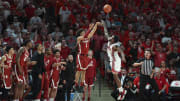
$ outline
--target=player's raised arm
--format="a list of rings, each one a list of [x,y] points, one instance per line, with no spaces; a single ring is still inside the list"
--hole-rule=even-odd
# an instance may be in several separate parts
[[[106,38],[107,38],[108,40],[109,36],[106,24],[103,19],[102,21],[101,19],[101,22],[104,28],[104,33]]]
[[[101,24],[100,22],[96,22],[96,23],[89,34],[87,38],[89,39],[92,38],[97,29],[98,25],[102,25]]]

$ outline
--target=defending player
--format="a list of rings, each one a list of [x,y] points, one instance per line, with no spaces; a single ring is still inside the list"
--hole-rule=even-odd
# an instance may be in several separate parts
[[[80,28],[77,32],[78,36],[80,33],[80,35],[77,39],[78,51],[76,62],[77,64],[77,71],[75,77],[75,86],[77,89],[79,80],[80,74],[81,76],[80,82],[81,82],[80,86],[83,87],[84,85],[85,75],[87,68],[88,63],[88,59],[87,55],[89,50],[90,38],[92,38],[92,37],[97,29],[97,26],[102,24],[100,22],[96,22],[96,24],[91,24],[90,23],[89,28],[86,33],[85,30],[81,29]]]
[[[121,70],[121,60],[122,58],[122,61],[126,62],[125,56],[123,51],[122,51],[120,47],[121,45],[120,41],[119,43],[119,38],[117,36],[113,36],[109,37],[107,29],[105,24],[103,20],[102,19],[102,23],[104,27],[105,36],[107,37],[108,41],[107,48],[108,46],[107,51],[107,53],[110,61],[110,65],[112,70],[113,76],[114,79],[118,88],[119,94],[118,98],[116,99],[119,100],[123,100],[127,92],[127,91],[122,88],[120,79],[119,79],[118,75]],[[120,52],[121,57],[119,55]]]

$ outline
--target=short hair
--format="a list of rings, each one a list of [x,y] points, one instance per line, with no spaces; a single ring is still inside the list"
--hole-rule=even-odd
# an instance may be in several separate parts
[[[55,49],[53,52],[53,54],[57,54],[55,53],[60,52],[59,50]]]
[[[151,49],[147,48],[147,50],[146,48],[144,52],[147,52],[145,51],[150,52],[150,55],[152,53]]]
[[[77,30],[76,35],[79,36],[80,36],[80,35],[84,30],[85,29],[81,28]]]
[[[52,48],[47,48],[46,47],[45,52],[49,51],[49,49],[52,50],[50,49]]]
[[[8,46],[6,46],[6,50],[5,48],[6,52],[9,52],[10,49],[14,47]]]
[[[25,46],[30,42],[32,41],[30,40],[25,40],[23,44],[23,46]]]
[[[35,45],[35,49],[37,49],[39,46],[40,45],[42,44],[39,43]]]

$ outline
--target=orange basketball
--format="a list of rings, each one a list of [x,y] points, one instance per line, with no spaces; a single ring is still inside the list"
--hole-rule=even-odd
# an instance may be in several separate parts
[[[105,5],[104,5],[103,9],[105,13],[109,13],[113,10],[112,9],[111,5],[107,4]]]

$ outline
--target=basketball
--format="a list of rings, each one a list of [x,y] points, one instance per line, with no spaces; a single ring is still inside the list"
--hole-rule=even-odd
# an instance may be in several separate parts
[[[103,9],[105,13],[109,13],[113,10],[112,9],[111,5],[107,4],[105,5],[104,5]]]

